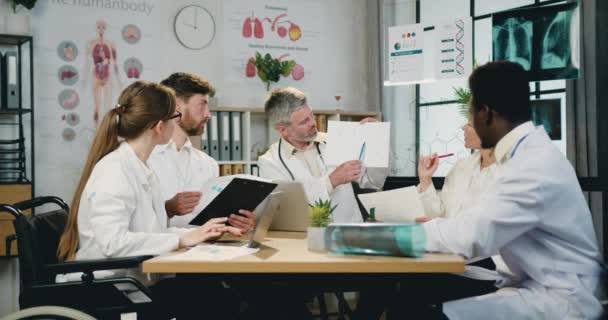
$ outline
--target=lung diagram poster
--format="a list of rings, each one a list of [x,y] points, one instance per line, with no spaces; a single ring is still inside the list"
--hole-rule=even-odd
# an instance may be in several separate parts
[[[227,0],[223,2],[224,22],[224,44],[225,48],[224,69],[226,80],[233,83],[264,88],[269,91],[273,85],[304,87],[313,80],[314,68],[323,62],[320,47],[323,24],[317,21],[321,7],[319,1],[296,2],[248,1]]]

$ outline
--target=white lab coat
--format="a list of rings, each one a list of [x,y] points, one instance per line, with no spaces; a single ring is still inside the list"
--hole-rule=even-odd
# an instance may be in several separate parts
[[[200,150],[193,147],[189,139],[188,139],[179,151],[173,141],[165,145],[156,146],[148,160],[149,167],[155,172],[159,179],[162,199],[166,201],[179,192],[192,191],[201,191],[206,181],[219,176],[219,165],[215,160]],[[172,217],[169,221],[171,227],[194,227],[188,223],[200,212],[193,212],[185,215]]]
[[[445,177],[445,181],[440,193],[438,193],[432,184],[423,192],[419,194],[424,207],[426,215],[430,217],[453,217],[459,214],[464,208],[468,208],[474,206],[480,201],[482,193],[490,189],[494,184],[496,172],[496,162],[482,169],[480,167],[481,156],[479,150],[467,158],[461,159],[456,163]]]
[[[425,214],[430,217],[455,217],[464,210],[475,206],[481,201],[482,195],[493,187],[495,180],[497,165],[494,163],[482,169],[480,168],[481,154],[477,151],[467,158],[461,159],[455,164],[446,176],[442,190],[439,194],[432,183],[424,192],[419,194],[425,210]],[[499,274],[495,271],[475,266],[465,266],[466,271],[462,275],[469,278],[481,280],[496,280],[500,278]],[[504,273],[510,272],[498,254],[491,257],[496,266],[497,270]],[[478,260],[474,258],[471,262]]]
[[[169,252],[178,248],[180,234],[187,230],[167,227],[167,218],[164,208],[164,202],[160,195],[158,178],[136,155],[134,151],[128,143],[122,142],[118,149],[105,156],[95,166],[81,196],[78,214],[79,248],[76,254],[76,260],[97,259],[143,255],[157,255]],[[127,270],[113,270],[101,273],[104,277],[129,276],[136,278],[149,285],[158,279],[145,277],[138,268]]]
[[[490,313],[492,319],[596,319],[602,311],[602,306],[593,293],[597,290],[601,259],[591,219],[591,215],[572,166],[552,143],[543,128],[535,129],[530,121],[514,129],[499,142],[495,150],[498,166],[496,183],[493,189],[484,194],[481,204],[467,210],[456,218],[438,218],[424,224],[427,236],[426,250],[462,254],[465,258],[486,257],[499,253],[513,274],[504,276],[498,283],[499,291],[487,295],[448,302],[444,304],[444,313],[451,319],[488,319]]]
[[[336,187],[331,194],[328,190],[325,179],[323,177],[332,172],[336,167],[327,167],[323,159],[326,146],[324,133],[320,132],[317,138],[321,155],[317,156],[318,165],[322,170],[321,177],[314,177],[302,161],[295,157],[289,157],[285,149],[286,142],[283,140],[281,154],[286,166],[289,168],[297,181],[302,183],[308,200],[311,204],[320,199],[326,200],[331,199],[333,204],[337,206],[333,214],[333,221],[338,223],[355,222],[362,222],[363,220],[358,206],[356,200],[353,188],[350,183],[341,185]],[[278,141],[269,147],[269,149],[265,154],[259,157],[258,162],[261,177],[273,180],[286,180],[291,181],[292,179],[288,171],[282,163],[278,155]],[[389,168],[366,168],[359,181],[361,188],[368,188],[381,189],[388,174]]]

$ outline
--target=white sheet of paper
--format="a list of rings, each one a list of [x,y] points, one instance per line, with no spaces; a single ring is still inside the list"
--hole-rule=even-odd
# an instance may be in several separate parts
[[[211,244],[203,244],[194,247],[185,252],[166,257],[170,260],[189,261],[222,261],[234,259],[241,256],[252,254],[260,250],[256,248],[249,248],[244,245],[240,247],[215,245]]]
[[[390,122],[374,122],[362,124],[358,122],[332,121],[328,121],[328,132],[326,137],[327,145],[325,153],[325,160],[328,166],[337,166],[347,161],[359,159],[364,142],[365,146],[364,156],[362,160],[365,167],[389,167],[390,129]]]
[[[416,217],[420,217],[425,215],[423,206],[416,187],[414,186],[391,190],[357,195],[369,213],[370,208],[375,208],[375,215],[377,220],[383,222],[414,222]]]

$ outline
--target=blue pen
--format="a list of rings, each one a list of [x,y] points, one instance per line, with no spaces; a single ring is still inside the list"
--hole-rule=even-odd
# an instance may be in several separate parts
[[[365,141],[362,145],[359,156],[359,161],[363,161],[365,156],[366,143]]]

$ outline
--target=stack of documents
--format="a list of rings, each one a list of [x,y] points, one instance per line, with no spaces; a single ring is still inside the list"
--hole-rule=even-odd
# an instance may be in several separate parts
[[[363,194],[358,195],[361,202],[369,213],[371,208],[375,208],[375,216],[378,221],[385,222],[414,222],[415,218],[425,216],[424,209],[416,187],[411,187],[401,188],[387,191]]]

